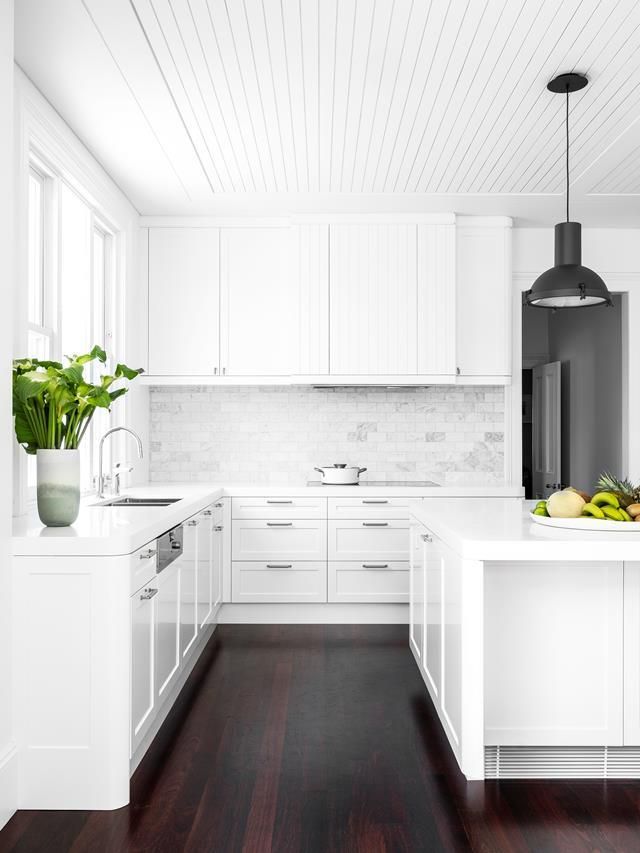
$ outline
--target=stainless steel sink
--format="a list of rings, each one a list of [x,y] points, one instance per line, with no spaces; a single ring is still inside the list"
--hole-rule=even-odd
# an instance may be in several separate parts
[[[120,497],[105,502],[94,504],[94,506],[111,507],[164,507],[169,506],[181,500],[180,498],[159,498],[127,497]]]

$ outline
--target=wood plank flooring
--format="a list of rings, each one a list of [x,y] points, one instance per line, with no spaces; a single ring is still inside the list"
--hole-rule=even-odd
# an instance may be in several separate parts
[[[640,783],[554,782],[466,783],[456,766],[407,646],[407,626],[220,626],[198,664],[170,717],[134,776],[130,806],[115,812],[18,812],[0,835],[0,853],[220,853],[394,853],[399,852],[556,853],[640,853]]]

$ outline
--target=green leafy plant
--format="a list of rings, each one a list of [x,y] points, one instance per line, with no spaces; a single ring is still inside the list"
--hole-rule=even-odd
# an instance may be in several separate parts
[[[114,401],[129,390],[125,387],[112,388],[118,380],[134,380],[143,369],[132,369],[119,362],[112,375],[102,375],[98,384],[93,384],[84,378],[84,369],[86,365],[96,361],[105,365],[107,358],[105,351],[97,345],[88,354],[66,357],[67,366],[55,361],[47,361],[29,358],[13,360],[13,408],[15,431],[18,442],[28,454],[35,454],[38,449],[77,449],[85,434],[97,408],[109,409]]]

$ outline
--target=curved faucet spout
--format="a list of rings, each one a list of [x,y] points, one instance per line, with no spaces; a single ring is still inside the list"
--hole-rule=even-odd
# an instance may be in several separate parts
[[[98,464],[97,495],[99,499],[105,497],[104,492],[105,479],[103,471],[103,448],[105,439],[114,433],[121,431],[125,432],[132,436],[136,441],[139,459],[143,459],[143,445],[140,436],[133,430],[127,427],[122,426],[118,426],[109,429],[104,433],[100,439],[98,449]]]

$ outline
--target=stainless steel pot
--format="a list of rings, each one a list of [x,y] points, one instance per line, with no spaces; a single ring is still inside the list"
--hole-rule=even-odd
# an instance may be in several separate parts
[[[323,484],[332,485],[354,485],[359,483],[359,475],[367,470],[367,468],[352,466],[348,466],[344,463],[323,467],[316,467],[313,469],[321,474]]]

